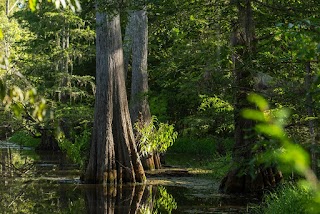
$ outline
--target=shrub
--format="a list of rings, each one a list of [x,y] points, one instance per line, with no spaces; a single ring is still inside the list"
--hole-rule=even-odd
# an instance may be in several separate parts
[[[232,150],[234,140],[230,138],[218,138],[214,137],[202,138],[191,138],[181,137],[183,138],[178,138],[175,143],[171,148],[170,146],[169,152],[174,153],[183,153],[205,155],[213,155],[218,153],[223,155],[227,153]]]
[[[211,134],[213,134],[216,136],[232,136],[234,128],[233,121],[233,108],[231,104],[216,96],[210,97],[204,95],[200,95],[201,102],[196,113],[187,117],[183,118],[182,122],[183,128],[181,132],[183,136],[194,136],[202,138]]]
[[[69,140],[63,137],[59,137],[59,146],[63,152],[64,151],[65,151],[67,155],[73,162],[78,164],[82,167],[85,165],[86,161],[87,153],[89,149],[89,144],[91,136],[91,132],[89,130],[85,129],[80,135],[76,135],[75,138],[75,142],[73,143]]]
[[[159,123],[156,117],[154,115],[151,119],[150,123],[142,127],[140,127],[140,123],[138,121],[135,125],[135,129],[137,130],[138,134],[138,138],[140,151],[143,156],[156,152],[162,153],[166,151],[171,146],[172,146],[177,137],[178,133],[174,130],[174,126],[166,123]]]
[[[9,143],[10,142],[16,143],[23,146],[32,147],[37,147],[40,143],[40,138],[37,138],[32,136],[26,132],[24,131],[17,131],[19,132],[15,132],[9,139]]]
[[[297,214],[301,213],[307,213],[308,207],[313,196],[311,190],[306,188],[299,187],[291,184],[285,184],[281,186],[274,192],[270,193],[265,196],[264,201],[261,206],[257,213],[274,214],[289,214],[293,213]]]

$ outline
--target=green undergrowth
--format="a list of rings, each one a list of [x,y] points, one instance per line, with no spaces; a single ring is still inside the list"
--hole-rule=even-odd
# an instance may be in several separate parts
[[[26,132],[24,131],[20,131],[16,132],[10,137],[8,141],[14,143],[24,146],[29,147],[37,147],[40,143],[41,138],[37,138],[32,136]]]
[[[60,147],[62,151],[64,151],[71,160],[82,168],[84,168],[86,163],[89,151],[90,142],[91,134],[91,130],[87,129],[84,129],[80,134],[76,135],[75,136],[74,142],[72,142],[64,137],[61,137],[58,142]]]
[[[206,138],[193,138],[183,137],[179,137],[176,141],[168,150],[169,153],[191,154],[200,155],[204,155],[208,156],[213,155],[217,153],[221,154],[225,154],[232,149],[233,145],[233,139],[227,138],[212,137]]]
[[[218,180],[223,178],[226,174],[230,168],[231,164],[231,156],[229,153],[225,155],[214,154],[209,156],[207,155],[202,155],[180,154],[174,154],[170,153],[166,155],[166,164],[172,166],[184,168],[187,168],[190,173],[196,176],[204,177],[213,179]]]
[[[264,199],[261,205],[254,212],[260,214],[292,214],[292,213],[299,214],[308,213],[308,209],[313,196],[311,190],[307,188],[300,187],[294,184],[289,183],[285,183],[272,192],[265,194]]]
[[[233,144],[233,140],[228,138],[223,139],[216,137],[205,138],[199,139],[182,137],[177,139],[175,143],[168,149],[168,153],[166,155],[166,164],[168,165],[180,167],[187,168],[190,173],[198,176],[205,177],[217,180],[223,178],[226,174],[230,168],[231,162],[231,151]]]

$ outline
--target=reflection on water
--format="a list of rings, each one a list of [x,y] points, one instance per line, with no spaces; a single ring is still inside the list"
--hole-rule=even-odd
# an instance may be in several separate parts
[[[69,162],[64,155],[57,153],[37,153],[32,150],[12,144],[0,142],[0,203],[1,213],[78,213],[90,213],[107,214],[117,213],[121,214],[132,213],[219,213],[234,213],[245,212],[248,201],[242,198],[232,198],[219,195],[216,190],[207,185],[202,183],[202,188],[195,188],[194,185],[184,186],[179,186],[177,181],[174,185],[168,185],[163,186],[157,185],[126,185],[114,187],[108,186],[80,184],[79,179],[80,173],[76,165]]]
[[[117,186],[116,188],[108,186],[108,187],[93,185],[93,186],[85,188],[86,198],[87,212],[90,213],[106,214],[121,213],[171,213],[172,210],[177,208],[176,203],[174,199],[171,195],[167,193],[164,187],[158,187],[149,185]]]

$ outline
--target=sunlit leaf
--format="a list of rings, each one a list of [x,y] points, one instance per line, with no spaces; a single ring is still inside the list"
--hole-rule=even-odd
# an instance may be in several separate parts
[[[11,106],[11,108],[15,116],[20,118],[21,116],[22,111],[23,113],[23,106],[19,103],[13,103]]]
[[[52,2],[54,3],[56,8],[60,8],[61,5],[63,8],[67,8],[68,5],[69,7],[73,12],[78,11],[78,12],[81,11],[81,6],[79,0],[53,0]],[[35,11],[38,3],[38,0],[29,0],[29,8],[32,10],[30,11]],[[51,0],[48,1],[51,2]]]
[[[35,11],[36,9],[37,4],[37,0],[29,0],[29,9],[30,7],[31,11]]]
[[[285,135],[284,130],[280,126],[272,124],[257,124],[256,126],[256,130],[261,133],[268,135],[270,137],[278,139],[284,139]]]
[[[268,109],[269,107],[268,102],[261,96],[255,93],[251,93],[248,97],[248,100],[253,103],[257,105],[258,108],[262,111],[264,111]]]
[[[65,0],[56,0],[56,2],[60,2],[63,8],[66,8],[67,5]]]
[[[309,191],[312,190],[312,186],[311,183],[305,180],[300,180],[298,183],[298,187],[303,190],[305,191]]]
[[[244,109],[242,112],[242,116],[247,119],[253,120],[261,122],[266,122],[265,115],[264,116],[263,112],[257,110],[249,109]]]
[[[303,173],[309,166],[310,162],[308,153],[302,148],[298,145],[294,144],[288,144],[286,145],[285,146],[285,152],[281,153],[279,156],[280,160],[285,163],[293,165],[293,166],[299,173]]]
[[[30,104],[34,104],[35,102],[37,93],[35,88],[30,89],[28,92],[27,90],[26,96],[26,100],[28,100]]]
[[[35,109],[33,113],[33,116],[36,117],[39,121],[43,121],[44,118],[46,113],[46,101],[43,99],[41,99],[41,101]]]
[[[4,39],[3,38],[2,28],[1,30],[0,28],[0,40]]]
[[[81,5],[79,0],[68,0],[69,4],[73,6],[75,8],[73,9],[72,9],[74,12],[75,10],[79,12],[80,10],[81,12]]]
[[[140,135],[139,143],[140,151],[144,156],[152,153],[155,151],[160,152],[164,152],[173,144],[176,139],[178,135],[178,133],[174,131],[174,126],[166,123],[159,123],[156,117],[154,116],[153,115],[149,124],[140,125],[142,124],[138,122],[133,125]]]

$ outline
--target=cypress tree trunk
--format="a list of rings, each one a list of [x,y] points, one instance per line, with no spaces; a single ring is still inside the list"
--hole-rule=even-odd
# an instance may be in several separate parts
[[[311,140],[311,146],[310,150],[311,158],[311,167],[315,174],[316,172],[317,174],[317,159],[316,146],[317,142],[316,141],[317,131],[316,129],[317,125],[315,119],[314,121],[315,114],[313,104],[313,99],[311,93],[312,76],[311,63],[307,61],[306,66],[305,86],[306,88],[306,106],[307,114],[311,119],[308,123],[310,136]]]
[[[151,115],[149,105],[147,98],[147,94],[149,89],[148,84],[147,60],[148,50],[148,20],[146,8],[144,5],[141,10],[137,10],[129,12],[129,20],[126,33],[127,37],[125,39],[127,51],[125,59],[126,59],[125,66],[128,67],[127,65],[130,57],[130,51],[132,51],[132,71],[131,86],[130,109],[130,113],[133,124],[139,122],[139,126],[144,126],[149,124],[151,120]],[[157,169],[161,168],[160,159],[159,154],[156,152],[145,157],[141,157],[144,169],[149,170]]]
[[[123,59],[123,54],[120,21],[120,14],[116,11],[107,15],[106,12],[101,12],[99,8],[99,1],[97,3],[96,23],[97,21],[96,36],[96,94],[94,123],[89,162],[85,173],[84,180],[89,183],[117,184],[125,182],[143,182],[145,179],[144,171],[139,157],[137,151],[132,129],[128,106],[124,76]]]
[[[148,26],[147,13],[145,9],[133,12],[132,17],[134,21],[132,44],[132,76],[131,89],[130,110],[131,118],[133,122],[137,122],[141,118],[146,125],[150,122],[151,118],[150,110],[146,94],[149,90],[148,85],[147,59],[148,37]]]
[[[234,166],[221,182],[220,187],[220,191],[228,193],[245,193],[258,192],[265,188],[276,185],[280,181],[282,177],[281,173],[274,167],[255,166],[254,171],[249,166],[249,162],[253,156],[252,149],[256,139],[256,135],[254,131],[254,121],[245,119],[240,114],[241,110],[245,108],[255,108],[247,100],[248,94],[253,91],[253,76],[252,72],[253,68],[253,60],[255,56],[255,42],[253,16],[251,5],[251,0],[239,1],[241,0],[237,0],[233,2],[237,8],[238,12],[238,16],[237,23],[233,23],[232,41],[232,45],[234,49],[233,60],[234,66],[235,88],[234,97],[235,95],[234,114],[235,133],[234,137],[235,141],[235,145],[233,151],[233,158]]]
[[[127,79],[129,67],[129,62],[131,58],[133,38],[134,24],[134,16],[133,18],[134,11],[129,11],[128,14],[128,22],[126,26],[124,40],[123,48],[124,50],[124,67],[125,75],[126,79]]]

